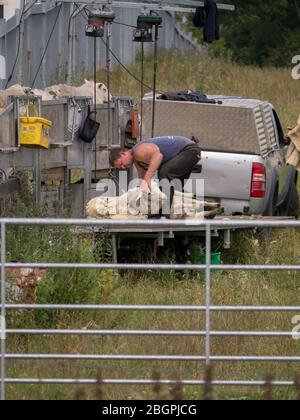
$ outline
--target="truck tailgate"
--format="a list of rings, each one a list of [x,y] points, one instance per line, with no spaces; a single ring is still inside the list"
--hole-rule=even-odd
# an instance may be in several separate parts
[[[205,179],[205,187],[205,197],[222,198],[244,200],[250,200],[250,195],[252,172],[252,164],[254,156],[250,155],[233,154],[218,152],[210,152],[202,151],[202,160],[198,163],[202,165],[202,173],[200,174],[193,173],[191,178],[196,179]]]

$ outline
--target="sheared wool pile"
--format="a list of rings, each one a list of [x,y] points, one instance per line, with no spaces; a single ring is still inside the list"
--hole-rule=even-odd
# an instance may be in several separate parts
[[[188,218],[197,218],[201,219],[213,217],[222,212],[219,203],[215,202],[201,201],[195,198],[194,194],[190,193],[184,193],[175,191],[174,199],[172,208],[171,213],[175,219],[177,214],[178,218],[184,214]]]
[[[119,197],[100,197],[92,199],[87,205],[86,210],[87,216],[91,218],[129,219],[147,219],[150,214],[158,214],[160,210],[167,201],[166,195],[161,192],[158,185],[154,182],[152,182],[151,192],[142,192],[138,187],[130,190],[126,193]],[[192,194],[175,191],[173,205],[171,211],[172,218],[180,218],[183,214],[188,218],[200,218],[211,217],[220,212],[220,207],[218,203],[212,203],[196,200]]]

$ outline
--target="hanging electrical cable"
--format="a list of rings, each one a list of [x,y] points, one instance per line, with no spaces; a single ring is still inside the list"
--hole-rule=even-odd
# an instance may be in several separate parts
[[[114,21],[113,23],[117,25],[118,25],[134,29],[138,28],[136,26],[127,24],[120,22]]]
[[[112,55],[119,65],[138,83],[140,84],[142,83],[140,79],[129,70],[118,57],[111,48],[109,50]],[[82,16],[86,21],[88,20],[86,16],[83,15],[82,10],[79,10],[79,6],[76,4],[75,4]],[[143,83],[143,86],[148,89],[152,91],[153,88],[148,85],[149,84]],[[103,38],[100,38],[103,44],[107,47],[107,43],[105,42]],[[162,94],[159,90],[155,91],[160,94]],[[122,23],[122,25],[127,26],[129,25]],[[132,27],[135,29],[138,27],[134,26]],[[84,9],[86,13],[86,10],[87,8]],[[118,23],[114,21],[113,23]],[[128,26],[131,27],[131,25]]]
[[[69,18],[68,27],[68,32],[67,30],[68,38],[68,45],[70,42],[70,36],[71,26],[72,20],[74,17],[75,13],[79,13],[78,12],[76,9],[74,9]],[[75,6],[77,6],[76,3]]]
[[[31,85],[31,89],[33,89],[39,73],[43,62],[48,49],[50,43],[55,29],[57,23],[62,9],[62,5],[64,5],[61,3],[55,20],[49,37],[43,54],[36,72],[35,76]]]
[[[110,49],[111,54],[121,67],[133,78],[136,82],[140,84],[142,83],[140,79],[129,70],[122,62],[112,50]],[[153,87],[145,83],[143,83],[144,88],[146,88],[152,91]],[[102,38],[101,40],[106,47],[106,44],[104,40]],[[160,94],[164,94],[157,90],[156,92]]]
[[[34,7],[38,1],[39,1],[41,0],[36,0],[29,6],[28,7],[24,12],[25,16],[28,12],[28,11]]]
[[[89,16],[87,7],[82,8],[76,3],[74,3],[74,4],[77,9],[79,14],[81,14],[84,19],[84,20],[88,21]],[[85,15],[83,13],[84,11]]]
[[[6,90],[8,86],[14,75],[15,70],[19,57],[20,53],[21,39],[21,27],[24,15],[25,15],[25,2],[24,4],[21,13],[21,14],[18,26],[18,44],[16,57],[10,74],[7,80],[5,87]]]
[[[36,4],[39,0],[35,0],[31,5],[26,8],[26,6],[25,1],[22,9],[20,18],[18,26],[17,25],[18,31],[18,44],[16,57],[10,74],[7,80],[5,87],[6,90],[8,86],[14,75],[15,70],[19,57],[20,53],[21,39],[21,28],[23,20],[26,15]]]

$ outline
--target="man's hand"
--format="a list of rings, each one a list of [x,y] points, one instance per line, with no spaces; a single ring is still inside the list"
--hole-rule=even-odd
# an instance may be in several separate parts
[[[152,179],[149,179],[145,177],[143,180],[141,180],[140,188],[142,192],[147,192],[148,194],[151,190],[151,187]]]
[[[291,141],[291,138],[287,135],[289,134],[284,134],[283,139],[284,144],[289,145],[290,145]]]

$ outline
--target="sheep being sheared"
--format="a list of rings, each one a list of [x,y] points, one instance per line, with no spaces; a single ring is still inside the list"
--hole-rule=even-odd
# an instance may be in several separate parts
[[[138,187],[130,190],[126,193],[119,197],[98,197],[93,199],[87,204],[86,211],[88,217],[93,218],[127,219],[140,218],[146,218],[151,214],[158,214],[167,201],[166,195],[161,192],[158,185],[153,180],[151,188],[151,192],[142,192]],[[171,211],[171,218],[174,219],[185,217],[202,219],[215,216],[221,212],[219,203],[200,201],[196,199],[193,194],[177,192],[176,190]]]
[[[95,218],[115,218],[119,219],[124,218],[128,219],[137,217],[144,218],[153,212],[158,213],[160,208],[162,207],[166,199],[166,197],[160,190],[157,184],[153,181],[152,185],[151,194],[147,192],[142,192],[139,187],[131,189],[126,193],[119,197],[98,197],[93,199],[87,204],[86,211],[88,217]]]

